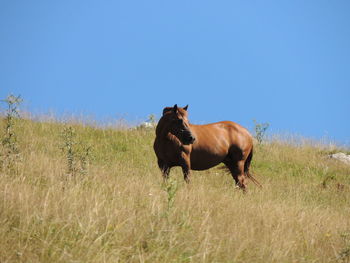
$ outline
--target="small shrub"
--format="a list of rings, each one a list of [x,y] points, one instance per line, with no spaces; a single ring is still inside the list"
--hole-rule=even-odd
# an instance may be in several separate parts
[[[266,132],[270,125],[269,123],[259,123],[255,120],[252,121],[254,121],[254,125],[255,137],[260,145],[263,141],[266,135]]]
[[[157,117],[153,114],[150,114],[147,121],[148,122],[154,125],[157,123],[156,118]]]
[[[168,215],[172,209],[174,205],[176,194],[178,187],[177,181],[174,179],[170,178],[166,180],[164,186],[164,190],[166,191],[167,195],[167,208],[166,215]]]
[[[15,131],[15,120],[20,118],[18,107],[23,100],[22,100],[20,96],[9,95],[5,100],[1,100],[7,105],[4,119],[5,123],[5,129],[3,137],[1,143],[2,148],[0,152],[1,157],[0,160],[0,167],[2,168],[9,169],[13,171],[19,158],[19,148],[17,142],[17,137]]]
[[[91,155],[92,147],[84,145],[82,142],[78,141],[76,133],[73,127],[69,126],[64,128],[62,132],[61,136],[63,140],[63,144],[61,147],[65,154],[67,162],[67,174],[73,176],[79,174],[85,175],[88,171],[88,167],[91,160]]]

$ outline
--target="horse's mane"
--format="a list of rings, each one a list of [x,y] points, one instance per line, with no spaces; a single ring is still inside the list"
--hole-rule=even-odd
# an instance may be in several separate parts
[[[165,107],[163,110],[163,116],[167,113],[171,112],[173,109],[173,107]]]
[[[177,145],[179,146],[182,145],[182,144],[178,138],[173,134],[170,131],[168,126],[170,118],[171,112],[173,108],[169,107],[165,107],[163,111],[163,115],[160,119],[156,128],[156,135],[157,137],[162,138],[169,140],[173,142]]]
[[[164,114],[165,109],[164,108],[163,115],[158,122],[158,124],[156,128],[156,134],[157,136],[161,136],[165,131],[163,131],[167,128],[168,124],[167,126],[168,123],[167,123],[169,119],[169,115],[170,111],[169,111]]]

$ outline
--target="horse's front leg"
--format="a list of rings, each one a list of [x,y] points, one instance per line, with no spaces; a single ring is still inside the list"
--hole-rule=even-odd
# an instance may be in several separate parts
[[[182,169],[184,177],[184,181],[185,179],[186,183],[190,183],[190,179],[191,175],[190,169],[188,167],[184,167],[183,165]]]
[[[184,180],[187,182],[185,183],[190,183],[191,169],[190,160],[189,156],[188,156],[184,154],[182,156],[182,163],[181,165],[184,177]]]
[[[160,160],[158,160],[158,165],[162,173],[162,176],[165,182],[168,179],[170,171],[170,167],[162,161]]]

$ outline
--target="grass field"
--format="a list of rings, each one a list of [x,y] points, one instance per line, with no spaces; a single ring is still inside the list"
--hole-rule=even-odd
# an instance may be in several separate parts
[[[14,124],[19,155],[12,157],[6,153],[5,146],[1,146],[0,197],[0,262],[322,262],[350,262],[350,167],[340,162],[327,158],[327,153],[340,150],[333,146],[311,143],[296,144],[274,140],[256,146],[251,170],[263,185],[263,190],[250,183],[247,195],[235,188],[231,177],[224,169],[216,168],[201,172],[193,172],[191,185],[185,185],[180,168],[173,169],[168,184],[163,183],[153,150],[154,130],[117,128],[98,128],[82,124],[70,124],[74,129],[64,129],[67,125],[56,122],[36,122],[28,120],[16,120]],[[0,132],[2,137],[5,129],[1,119]]]

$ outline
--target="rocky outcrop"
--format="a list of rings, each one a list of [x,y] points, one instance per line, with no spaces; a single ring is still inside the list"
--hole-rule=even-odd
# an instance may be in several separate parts
[[[329,155],[330,158],[338,160],[349,165],[350,165],[350,155],[344,154],[346,153],[338,152],[340,153],[336,153]]]

